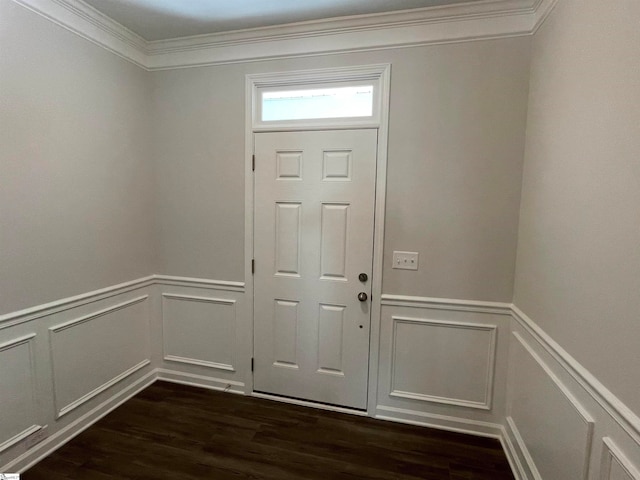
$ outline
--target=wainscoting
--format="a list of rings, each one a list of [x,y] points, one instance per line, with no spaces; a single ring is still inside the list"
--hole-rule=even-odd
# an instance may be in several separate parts
[[[7,315],[0,316],[0,472],[21,470],[63,443],[125,400],[153,382],[155,378],[152,362],[150,332],[153,296],[153,276]]]
[[[538,327],[535,322],[514,306],[510,345],[505,442],[514,460],[516,477],[524,479],[547,480],[583,479],[596,480],[640,480],[640,419],[634,414],[575,360]]]
[[[377,388],[370,393],[370,415],[382,419],[501,439],[516,478],[524,480],[640,480],[640,420],[514,305],[498,303],[382,295],[379,344],[372,342],[372,355],[377,356]],[[0,471],[23,471],[157,379],[240,394],[252,394],[252,326],[243,283],[156,275],[0,317]]]
[[[190,385],[219,389],[235,393],[249,393],[247,376],[251,376],[250,366],[252,346],[252,323],[246,312],[243,283],[214,281],[158,276],[157,281],[158,294],[161,300],[161,309],[156,326],[162,335],[157,375],[164,380]]]
[[[379,375],[376,417],[499,438],[501,434],[501,424],[504,419],[508,346],[507,340],[510,323],[510,306],[506,304],[382,295]]]

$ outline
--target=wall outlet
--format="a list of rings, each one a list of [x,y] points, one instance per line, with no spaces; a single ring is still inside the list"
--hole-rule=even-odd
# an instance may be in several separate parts
[[[29,449],[42,441],[48,437],[48,428],[45,424],[45,426],[35,432],[26,438],[25,443],[26,448]]]
[[[392,268],[397,269],[418,270],[418,252],[393,251],[393,264]]]

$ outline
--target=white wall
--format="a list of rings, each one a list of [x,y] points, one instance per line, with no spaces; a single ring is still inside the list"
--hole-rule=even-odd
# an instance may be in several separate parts
[[[144,277],[156,271],[152,177],[149,150],[150,91],[148,73],[9,0],[0,0],[0,315],[0,471],[15,471],[4,467],[12,463],[17,470],[64,441],[153,380],[150,320],[155,315],[149,281],[45,307],[46,303]]]
[[[151,166],[149,162],[149,117],[150,95],[147,73],[135,66],[17,5],[9,0],[0,0],[0,190],[0,314],[10,312],[148,275],[156,270],[154,238]]]
[[[511,434],[522,449],[523,464],[535,465],[529,475],[547,480],[582,478],[606,480],[640,478],[640,293],[640,30],[640,4],[636,1],[561,0],[533,38],[530,88],[514,300],[517,307],[510,348],[510,372],[507,417]]]
[[[640,3],[630,0],[610,2],[562,0],[534,38],[529,109],[515,295],[515,303],[614,393],[636,412],[640,412],[640,368],[631,368],[640,365],[640,217],[640,129],[640,30],[638,26]]]
[[[377,52],[153,72],[154,96],[154,158],[158,188],[159,234],[163,274],[243,281],[244,212],[244,76],[248,73],[306,69],[359,64],[392,63],[384,283],[385,293],[499,301],[511,301],[515,255],[528,77],[529,39],[523,38],[389,50]],[[391,252],[395,249],[421,252],[421,265],[418,272],[391,270]]]

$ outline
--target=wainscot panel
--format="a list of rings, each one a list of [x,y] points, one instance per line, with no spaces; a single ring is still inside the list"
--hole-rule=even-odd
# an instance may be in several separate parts
[[[247,381],[250,374],[252,327],[246,314],[244,302],[244,287],[243,283],[161,276],[158,280],[158,290],[161,297],[161,318],[157,325],[162,334],[162,347],[159,377],[164,380],[245,394]]]
[[[383,295],[382,302],[380,349],[376,417],[386,419],[500,438],[505,410],[507,343],[510,319],[510,305],[499,303]]]
[[[148,295],[143,295],[135,298],[49,328],[50,337],[51,363],[53,374],[55,402],[58,417],[63,416],[133,373],[150,364],[149,325],[149,318],[147,306]]]
[[[36,383],[35,360],[33,346],[37,334],[33,333],[1,342],[0,343],[0,454],[43,428],[37,423],[38,416],[36,408]]]

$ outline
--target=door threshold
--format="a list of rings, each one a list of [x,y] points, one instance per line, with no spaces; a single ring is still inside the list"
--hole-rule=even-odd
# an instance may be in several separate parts
[[[359,409],[312,401],[299,399],[297,398],[278,395],[255,391],[251,391],[251,396],[255,397],[279,402],[314,408],[342,413],[345,413],[360,416],[368,416],[366,409]]]

